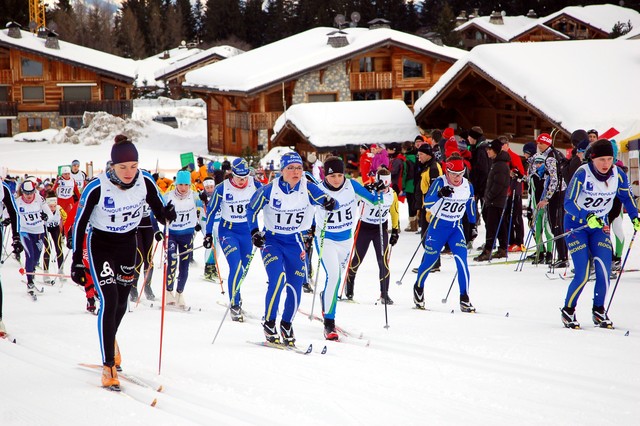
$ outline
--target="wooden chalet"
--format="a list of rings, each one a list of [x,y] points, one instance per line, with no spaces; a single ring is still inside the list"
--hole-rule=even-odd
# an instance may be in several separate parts
[[[555,144],[561,147],[569,147],[570,136],[573,130],[595,128],[602,132],[612,127],[624,129],[638,120],[638,108],[633,97],[640,87],[629,82],[634,81],[633,75],[640,71],[636,62],[640,57],[640,46],[636,41],[616,40],[580,41],[539,43],[512,43],[478,46],[451,68],[432,89],[417,102],[415,115],[418,125],[424,129],[451,127],[467,129],[477,125],[482,128],[487,139],[492,139],[500,135],[508,135],[517,143],[525,143],[534,140],[539,133],[557,129]],[[557,69],[570,69],[575,58],[586,58],[595,55],[608,55],[608,62],[586,67],[580,79],[569,73],[561,73]],[[598,105],[608,105],[605,113],[588,99],[598,99]],[[610,84],[593,84],[605,77]]]
[[[21,30],[18,24],[10,22],[5,30],[0,30],[0,136],[11,136],[17,133],[69,126],[78,129],[81,125],[84,111],[104,111],[121,117],[130,116],[133,108],[130,93],[135,76],[135,66],[133,61],[61,41],[53,31],[40,31],[37,35]]]
[[[438,46],[422,38],[386,28],[369,29],[363,28],[336,29],[319,27],[188,73],[184,87],[205,100],[207,107],[208,129],[208,151],[239,156],[245,151],[267,150],[275,121],[289,106],[301,103],[393,99],[403,100],[409,107],[427,90],[465,53],[459,49]]]

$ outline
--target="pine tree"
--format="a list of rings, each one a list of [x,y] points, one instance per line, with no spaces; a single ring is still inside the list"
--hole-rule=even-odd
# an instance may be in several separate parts
[[[59,0],[59,1],[55,8],[49,12],[49,22],[55,23],[56,31],[59,35],[59,39],[72,43],[77,43],[77,36],[78,24],[75,10],[70,4],[69,0]]]
[[[138,24],[138,20],[133,11],[132,8],[124,8],[120,13],[116,20],[115,31],[117,43],[121,55],[128,58],[137,59],[144,58],[146,55],[143,36]]]
[[[22,25],[24,30],[28,30],[29,18],[29,14],[28,1],[24,0],[2,0],[2,4],[0,7],[0,22],[3,28],[5,24],[11,21],[17,22],[18,24]]]
[[[247,0],[243,12],[243,18],[245,25],[245,30],[243,39],[253,47],[258,47],[265,44],[265,32],[268,25],[267,24],[266,14],[263,10],[262,6],[263,0]]]
[[[458,33],[452,30],[455,28],[455,16],[448,3],[445,3],[438,18],[437,23],[433,29],[439,34],[443,44],[447,46],[452,46],[457,47],[460,43],[460,37]]]
[[[180,22],[181,24],[181,32],[188,41],[191,41],[195,39],[197,29],[196,20],[194,16],[194,11],[191,6],[190,0],[176,0],[175,4],[175,8],[176,12],[180,14],[181,18]]]
[[[240,4],[238,0],[207,0],[206,5],[206,9],[203,20],[204,28],[204,40],[208,42],[229,39],[233,36],[238,37],[242,37],[244,33]]]

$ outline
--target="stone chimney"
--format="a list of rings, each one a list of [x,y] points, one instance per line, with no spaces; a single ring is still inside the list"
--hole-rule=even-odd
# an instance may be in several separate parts
[[[492,11],[492,12],[489,19],[489,23],[496,25],[504,25],[503,17],[501,13],[500,12]]]
[[[477,18],[479,15],[479,8],[474,8],[473,11],[472,15],[469,16],[469,19]]]
[[[328,38],[327,40],[327,44],[335,48],[343,47],[349,45],[349,42],[347,38],[347,33],[339,30],[337,31],[333,31],[327,34]]]
[[[48,30],[46,35],[45,46],[45,47],[58,50],[60,49],[58,35],[57,33],[51,30]]]
[[[372,29],[383,28],[390,28],[391,21],[387,20],[383,18],[376,18],[368,22],[369,26],[369,29],[374,30]]]
[[[15,22],[11,21],[6,24],[6,26],[8,30],[8,36],[14,38],[18,39],[21,38],[21,25]]]
[[[459,15],[457,18],[456,16],[455,25],[457,27],[465,23],[468,19],[466,16],[466,10],[461,10]]]
[[[530,9],[527,14],[526,17],[531,18],[537,18],[537,15],[533,9]]]

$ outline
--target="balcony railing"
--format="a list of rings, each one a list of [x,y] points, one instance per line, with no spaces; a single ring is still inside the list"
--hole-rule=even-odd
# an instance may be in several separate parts
[[[0,84],[10,84],[13,82],[12,79],[12,71],[9,69],[4,69],[0,70]]]
[[[362,73],[350,73],[350,90],[354,91],[389,89],[393,88],[392,72],[364,72]]]
[[[0,117],[8,117],[6,116],[14,117],[18,115],[18,113],[17,102],[0,102]]]
[[[118,116],[131,115],[133,110],[133,100],[104,100],[100,101],[60,101],[60,116],[80,116],[84,114],[84,112],[97,112],[102,111]]]
[[[271,129],[282,112],[274,112],[254,113],[238,111],[226,111],[226,119],[227,127],[232,128],[238,128],[246,130],[254,130]]]

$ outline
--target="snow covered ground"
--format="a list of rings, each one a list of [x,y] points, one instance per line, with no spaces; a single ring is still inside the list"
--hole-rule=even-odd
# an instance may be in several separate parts
[[[267,278],[260,257],[256,255],[242,289],[244,308],[254,316],[241,323],[225,322],[214,346],[211,342],[225,311],[219,284],[203,281],[203,250],[197,250],[185,293],[191,312],[166,311],[161,372],[158,376],[161,305],[143,300],[137,308],[131,305],[117,334],[125,371],[165,388],[160,393],[123,381],[124,395],[101,390],[99,372],[79,368],[78,363],[101,363],[95,316],[86,313],[84,292],[70,281],[46,288],[36,303],[27,294],[15,259],[8,259],[0,269],[4,293],[4,323],[17,344],[0,339],[0,425],[63,425],[314,424],[351,424],[374,425],[411,424],[574,425],[637,425],[640,389],[640,273],[623,274],[610,311],[616,330],[595,329],[591,324],[590,313],[593,283],[587,283],[576,312],[583,330],[563,329],[558,308],[563,304],[568,281],[546,279],[547,268],[526,264],[523,272],[514,272],[514,265],[471,266],[471,299],[479,313],[465,314],[459,312],[457,283],[446,303],[442,303],[455,272],[453,260],[443,256],[443,271],[430,275],[425,292],[428,311],[412,310],[412,285],[416,275],[408,271],[401,286],[396,285],[419,242],[419,235],[403,232],[392,253],[390,295],[396,303],[388,308],[389,329],[385,329],[385,306],[375,303],[378,296],[377,267],[370,252],[356,277],[355,303],[339,302],[336,323],[361,338],[344,338],[342,342],[325,342],[321,323],[299,314],[293,323],[300,348],[313,344],[313,352],[307,356],[248,344],[263,339],[261,324]],[[54,170],[47,165],[78,159],[102,164],[108,159],[109,142],[94,146],[15,142],[5,139],[0,140],[0,165],[19,170]],[[205,127],[175,130],[153,122],[144,128],[148,136],[138,143],[143,167],[179,168],[179,153],[188,151],[205,152]],[[627,267],[640,268],[639,247],[633,246]],[[161,295],[162,268],[155,268],[152,289]],[[302,310],[310,312],[313,296],[303,293]],[[406,209],[401,206],[402,228],[407,224]],[[626,232],[631,235],[630,222],[625,221]],[[222,259],[223,277],[229,269]],[[162,265],[159,252],[155,264]],[[319,353],[326,344],[327,354]],[[321,313],[316,300],[315,313]]]

